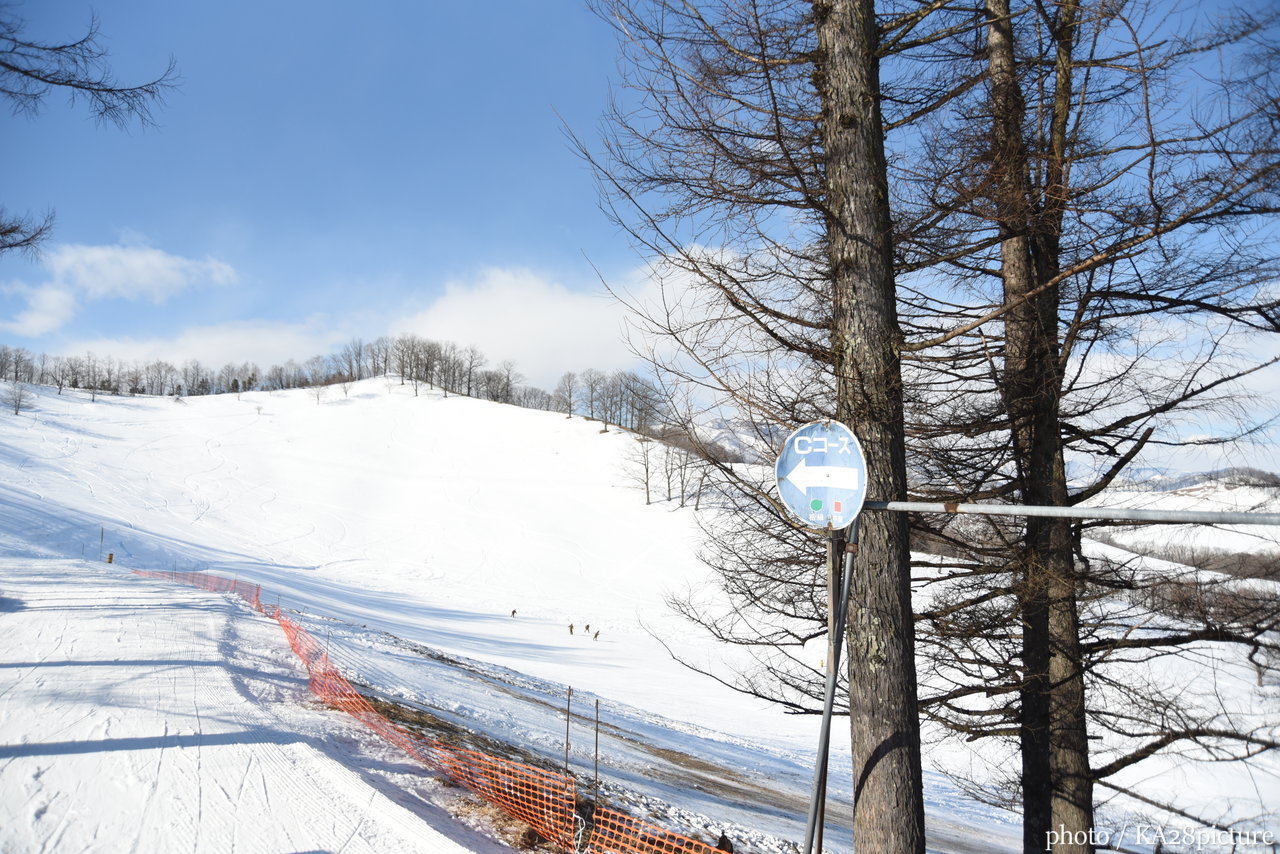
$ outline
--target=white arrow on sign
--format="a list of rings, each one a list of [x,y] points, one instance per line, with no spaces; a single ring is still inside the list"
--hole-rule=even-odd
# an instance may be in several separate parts
[[[802,457],[800,461],[784,478],[803,493],[812,488],[826,487],[847,490],[859,490],[859,469],[846,466],[807,465],[806,459]]]

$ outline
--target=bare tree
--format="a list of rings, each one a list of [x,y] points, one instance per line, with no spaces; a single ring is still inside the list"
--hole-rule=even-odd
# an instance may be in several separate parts
[[[90,391],[91,401],[96,401],[96,397],[99,391],[102,378],[102,364],[94,353],[90,352],[79,362],[83,369],[80,387]]]
[[[430,384],[434,365],[432,358],[431,343],[415,335],[407,334],[397,338],[395,342],[395,360],[402,384],[407,380],[411,382],[415,397],[419,395],[421,385],[425,382]]]
[[[189,359],[182,367],[182,381],[188,396],[197,396],[211,393],[213,386],[213,379],[208,370],[196,359]]]
[[[239,380],[239,368],[233,363],[226,363],[218,372],[216,380],[216,389],[218,393],[234,393],[238,394],[241,390],[241,384]]]
[[[73,102],[85,100],[96,119],[123,127],[132,119],[146,126],[152,122],[151,108],[176,81],[176,69],[172,61],[160,76],[138,85],[126,85],[116,80],[107,62],[108,54],[101,41],[97,19],[92,19],[84,35],[68,42],[49,43],[30,40],[23,35],[23,23],[11,9],[0,10],[0,95],[9,102],[14,112],[33,116],[39,112],[48,96],[55,91],[65,92]],[[16,249],[32,251],[48,236],[54,226],[52,213],[37,217],[10,215],[0,208],[0,253]]]
[[[432,386],[444,386],[449,368],[449,361],[452,357],[454,345],[435,341],[427,341],[423,349],[420,364],[423,381]]]
[[[471,345],[461,355],[461,378],[463,382],[463,393],[468,396],[473,396],[476,390],[476,383],[479,372],[488,361],[478,347]]]
[[[555,396],[540,388],[529,386],[517,386],[513,402],[517,405],[524,408],[548,411],[558,411],[559,407]]]
[[[58,393],[61,395],[69,380],[70,370],[67,359],[63,357],[55,357],[52,362],[50,369],[50,375],[53,384],[57,389]]]
[[[447,341],[440,344],[440,385],[447,397],[449,391],[459,392],[464,386],[467,369],[462,351],[456,343]]]
[[[556,399],[558,408],[565,412],[567,417],[572,415],[578,401],[579,383],[577,374],[571,371],[566,371],[560,378],[553,393]]]
[[[23,348],[18,347],[11,350],[10,358],[11,362],[11,378],[14,383],[25,381],[30,383],[33,379],[32,374],[34,363],[29,352]]]
[[[1137,12],[1112,4],[884,4],[877,16],[832,3],[751,5],[638,2],[606,4],[624,34],[643,107],[617,110],[598,170],[614,212],[651,254],[662,297],[637,309],[637,327],[667,348],[641,346],[672,384],[694,389],[702,411],[680,418],[694,446],[712,401],[752,432],[759,449],[773,449],[786,426],[820,417],[873,418],[867,432],[898,422],[895,406],[910,404],[916,487],[928,496],[1067,505],[1097,496],[1147,447],[1180,441],[1169,423],[1179,415],[1230,402],[1222,393],[1260,364],[1230,351],[1241,331],[1275,328],[1274,257],[1237,225],[1275,208],[1274,64],[1239,74],[1179,127],[1157,124],[1177,117],[1177,70],[1217,49],[1252,41],[1262,61],[1275,56],[1260,22],[1244,18],[1201,38],[1151,38]],[[920,615],[938,662],[956,662],[956,651],[981,643],[980,626],[1028,625],[1026,633],[992,632],[987,661],[1004,674],[997,689],[983,667],[953,669],[954,685],[928,698],[934,719],[970,716],[971,734],[1017,739],[1025,763],[1013,783],[1024,805],[1027,849],[1042,849],[1050,822],[1087,838],[1092,816],[1085,678],[1107,656],[1078,612],[1103,600],[1095,584],[1125,585],[1105,572],[1081,574],[1078,532],[1063,524],[989,525],[966,532],[918,519],[922,533],[971,550],[954,577],[971,592]],[[816,674],[793,649],[823,636],[821,563],[811,536],[787,530],[766,484],[709,460],[710,487],[730,513],[707,551],[734,606],[721,614],[688,611],[718,636],[761,652],[761,669],[740,674],[734,686],[812,712]],[[876,56],[892,76],[859,78],[861,101],[833,105],[851,73],[831,83],[819,37],[834,15],[846,23],[876,21]],[[849,140],[878,121],[857,111],[874,103],[889,111],[883,127],[903,140],[893,159],[893,193],[867,173],[830,198],[834,162],[876,170],[874,151],[847,158]],[[1195,314],[1212,321],[1215,334],[1195,334],[1191,359],[1154,335]],[[883,288],[889,251],[898,283],[893,296],[837,288],[847,266]],[[1087,488],[1066,488],[1067,454],[1093,465]],[[851,29],[828,42],[837,56],[863,43]],[[884,473],[902,472],[891,437],[863,442],[890,449]],[[893,246],[886,246],[887,222],[866,199],[867,192],[893,213]],[[878,228],[843,221],[842,204],[856,205]],[[875,487],[882,497],[905,494],[905,480],[889,478]],[[898,354],[905,354],[904,400],[894,401]],[[1267,624],[1254,618],[1233,635],[1246,640]],[[985,692],[998,708],[964,705]],[[855,327],[869,318],[891,321],[877,329]],[[869,314],[839,304],[850,294]]]
[[[652,479],[656,442],[648,437],[638,436],[634,447],[628,452],[628,460],[633,466],[632,475],[635,481],[639,482],[644,490],[646,507],[652,503]]]
[[[593,368],[588,368],[580,373],[579,377],[582,389],[584,413],[587,417],[594,419],[600,417],[604,407],[604,392],[608,377],[602,372]]]
[[[898,184],[899,223],[929,223],[923,230],[900,225],[899,268],[947,267],[949,286],[916,287],[908,301],[918,335],[913,342],[919,489],[943,499],[982,497],[1051,506],[1072,506],[1102,493],[1147,447],[1180,441],[1172,421],[1191,412],[1230,407],[1233,384],[1265,364],[1238,349],[1248,333],[1277,330],[1274,249],[1248,236],[1244,222],[1276,210],[1275,102],[1255,90],[1276,72],[1274,49],[1257,51],[1244,74],[1245,43],[1265,43],[1270,22],[1241,16],[1201,33],[1173,32],[1163,15],[1144,19],[1142,4],[1019,4],[990,0],[980,8],[986,52],[974,57],[967,37],[950,45],[957,80],[978,79],[934,130],[952,142],[937,149],[926,167],[903,168]],[[1091,766],[1089,726],[1125,729],[1088,695],[1089,680],[1107,684],[1108,658],[1127,631],[1107,593],[1139,584],[1134,575],[1079,556],[1079,532],[1063,520],[1030,520],[1020,532],[1000,523],[946,532],[948,547],[972,561],[951,575],[952,590],[929,615],[944,651],[929,657],[949,685],[927,700],[934,713],[972,738],[1018,734],[1025,851],[1041,850],[1052,827],[1069,839],[1091,839],[1094,782],[1125,765]],[[1249,647],[1268,629],[1266,611],[1252,611],[1216,639]],[[1257,744],[1258,734],[1182,725],[1169,728],[1167,745],[1215,732],[1219,743]],[[1166,653],[1206,638],[1185,626],[1143,644]],[[1180,111],[1167,110],[1192,80],[1213,99]],[[1210,51],[1232,58],[1210,72],[1198,60]],[[1059,845],[1062,851],[1088,850],[1088,842]],[[1012,621],[1023,628],[1015,637],[999,627]],[[1075,486],[1068,483],[1067,459],[1076,464]]]
[[[499,398],[500,402],[509,403],[514,403],[515,393],[517,388],[524,378],[515,368],[515,362],[511,360],[505,360],[499,364],[497,371],[500,375],[500,391]]]
[[[389,336],[381,336],[366,346],[366,352],[371,376],[384,376],[390,374],[394,351],[394,342]]]
[[[29,405],[31,394],[29,387],[24,381],[14,380],[9,383],[5,393],[5,401],[12,410],[14,415],[20,414],[22,410]]]
[[[614,110],[603,156],[591,155],[615,217],[650,254],[664,295],[653,305],[635,305],[639,330],[663,341],[648,353],[667,378],[742,414],[767,433],[823,415],[851,424],[869,448],[869,479],[876,495],[904,496],[906,483],[897,319],[879,72],[883,52],[875,7],[865,0],[756,4],[617,1],[599,4],[621,32],[631,78],[643,106]],[[883,515],[866,520],[854,569],[849,664],[860,676],[848,681],[853,727],[856,847],[885,852],[923,851],[923,809],[905,520]],[[767,491],[727,466],[718,467],[731,499],[779,511]],[[809,553],[822,553],[812,534],[799,536]],[[921,17],[904,15],[898,26],[906,34]],[[589,413],[596,403],[584,371]],[[690,444],[700,445],[696,424],[690,425]],[[735,597],[735,577],[727,576],[727,593]]]
[[[348,382],[364,379],[367,361],[367,349],[362,340],[357,338],[347,343],[333,359],[339,373],[346,377]]]

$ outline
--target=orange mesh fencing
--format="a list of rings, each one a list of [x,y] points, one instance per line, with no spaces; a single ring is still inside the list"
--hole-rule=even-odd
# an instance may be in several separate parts
[[[448,777],[532,827],[539,835],[569,851],[575,850],[575,784],[572,777],[441,742],[398,727],[373,707],[331,662],[328,653],[309,632],[275,608],[263,608],[260,585],[203,573],[134,571],[137,575],[168,580],[216,592],[234,593],[279,624],[293,650],[309,672],[309,689],[328,705],[345,712],[420,763]],[[720,854],[715,847],[604,807],[594,807],[593,828],[583,854]]]
[[[490,756],[477,751],[435,743],[449,776],[475,793],[501,808],[510,815],[523,821],[545,838],[571,850],[574,845],[575,815],[575,787],[573,778],[525,764]]]
[[[593,829],[586,846],[586,854],[673,854],[720,854],[719,849],[698,840],[668,831],[649,823],[597,805],[593,815]]]
[[[308,667],[310,690],[328,704],[345,712],[423,764],[445,775],[529,825],[543,837],[569,850],[573,849],[575,788],[572,778],[468,749],[455,747],[417,735],[397,726],[376,710],[331,663],[327,654],[307,631],[278,613],[276,617],[295,652]]]
[[[311,635],[294,622],[277,613],[276,619],[283,629],[292,648],[308,669],[310,691],[330,705],[347,713],[384,738],[425,764],[436,766],[419,750],[419,739],[414,734],[395,725],[376,710],[331,663],[328,656]]]
[[[395,725],[372,706],[333,665],[325,649],[302,626],[284,616],[278,608],[263,608],[260,586],[204,573],[133,571],[140,576],[164,579],[216,592],[236,593],[258,611],[277,620],[291,648],[308,670],[310,690],[325,703],[352,716],[387,741],[395,745],[422,764],[450,778],[532,827],[544,838],[570,851],[574,848],[575,814],[575,784],[571,777],[426,738]]]
[[[261,602],[261,585],[235,579],[228,579],[206,573],[190,572],[166,572],[133,570],[134,574],[145,577],[163,579],[216,592],[230,592],[238,595],[258,611],[264,611]]]
[[[331,663],[327,654],[307,631],[277,612],[276,617],[295,652],[308,668],[311,691],[330,705],[345,712],[423,764],[442,773],[529,825],[545,838],[569,850],[573,849],[575,788],[572,778],[418,736],[394,724],[374,708]]]

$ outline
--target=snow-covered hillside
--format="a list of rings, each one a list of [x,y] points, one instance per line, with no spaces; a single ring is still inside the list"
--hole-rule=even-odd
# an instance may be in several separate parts
[[[394,381],[374,380],[339,389],[193,398],[98,398],[38,390],[27,411],[0,420],[0,554],[20,559],[6,573],[77,566],[76,585],[89,590],[100,577],[106,600],[129,568],[202,570],[256,581],[328,643],[338,664],[375,689],[546,757],[564,756],[564,692],[573,685],[580,718],[571,734],[573,771],[591,776],[594,700],[602,700],[601,786],[623,786],[655,819],[671,812],[665,803],[756,832],[794,838],[801,834],[817,722],[788,718],[674,664],[662,644],[703,645],[666,609],[665,592],[700,580],[691,514],[645,503],[622,469],[632,438],[595,422],[413,390]],[[25,770],[0,770],[0,801],[24,803]],[[173,602],[209,601],[209,595],[175,587]],[[715,787],[704,779],[717,765],[733,783]],[[13,816],[55,833],[49,822],[28,812]],[[709,764],[696,773],[683,769],[685,755]],[[848,771],[837,771],[836,790],[849,788]],[[129,620],[127,613],[109,608],[101,616]],[[18,582],[0,577],[0,596]],[[112,676],[129,685],[129,665]],[[154,659],[128,653],[125,661]]]
[[[1191,475],[1156,483],[1157,488],[1124,487],[1111,490],[1091,503],[1103,503],[1115,507],[1137,507],[1170,511],[1242,511],[1262,513],[1280,513],[1280,477],[1266,473],[1237,469]],[[1240,568],[1245,575],[1269,574],[1280,581],[1280,533],[1275,526],[1249,526],[1159,525],[1113,530],[1108,538],[1134,551],[1162,553],[1174,559],[1203,561],[1216,555],[1227,556],[1252,555],[1276,568],[1275,573],[1259,572],[1247,567]]]
[[[425,392],[379,378],[341,388],[191,398],[99,398],[37,389],[28,410],[0,417],[0,630],[8,641],[0,654],[0,850],[60,849],[59,839],[105,840],[101,850],[158,850],[163,828],[184,836],[183,850],[220,851],[284,813],[264,850],[338,849],[341,835],[382,850],[444,850],[419,841],[402,845],[406,822],[430,824],[473,851],[490,844],[447,817],[437,785],[333,712],[314,706],[277,626],[225,597],[133,577],[129,569],[200,570],[251,580],[328,644],[337,665],[378,693],[546,760],[563,761],[566,687],[575,689],[569,764],[583,782],[593,778],[594,702],[601,702],[601,789],[613,803],[678,830],[729,833],[745,849],[781,852],[802,836],[817,720],[785,715],[673,663],[664,643],[703,660],[727,656],[671,613],[665,595],[704,582],[694,515],[665,502],[648,505],[626,469],[635,444],[629,434],[583,419]],[[1021,839],[1016,815],[977,805],[940,774],[926,772],[930,849],[942,852],[1013,852]],[[849,803],[851,787],[845,736],[837,729],[832,802]],[[848,851],[847,812],[835,809],[825,843],[833,851]],[[113,817],[96,793],[100,780],[137,807]]]
[[[642,504],[617,471],[622,448],[630,437],[591,422],[457,397],[419,396],[393,382],[369,381],[318,400],[307,392],[169,399],[42,395],[29,413],[5,420],[3,548],[8,552],[113,559],[124,568],[199,569],[254,579],[285,597],[285,606],[359,623],[376,616],[382,629],[410,640],[631,699],[664,714],[687,709],[682,685],[618,675],[652,661],[655,642],[638,627],[638,617],[663,620],[662,587],[692,579],[699,570],[690,550],[694,530],[689,516]],[[708,724],[733,723],[753,710],[707,708]]]

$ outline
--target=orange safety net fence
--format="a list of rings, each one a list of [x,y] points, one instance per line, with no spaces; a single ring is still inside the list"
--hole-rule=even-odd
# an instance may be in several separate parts
[[[310,691],[329,705],[348,714],[422,764],[446,776],[504,810],[509,815],[525,822],[543,837],[569,851],[574,849],[576,785],[571,777],[437,741],[399,727],[377,711],[332,664],[326,651],[305,628],[284,616],[278,608],[263,608],[260,586],[204,573],[135,571],[137,575],[168,580],[216,592],[234,592],[260,612],[277,620],[292,649],[308,670]]]
[[[452,746],[416,734],[397,726],[376,710],[331,663],[327,654],[307,631],[277,612],[275,616],[295,652],[308,668],[311,690],[328,704],[345,712],[423,764],[449,777],[529,825],[545,838],[569,849],[573,848],[575,787],[572,778],[471,750]]]
[[[719,849],[698,840],[668,831],[652,824],[603,807],[596,806],[593,816],[593,829],[585,849],[588,854],[674,854],[721,854]]]
[[[280,625],[292,649],[308,670],[310,690],[327,704],[345,712],[420,763],[449,778],[529,825],[546,839],[571,852],[575,847],[575,785],[572,777],[440,742],[397,726],[375,709],[331,662],[326,650],[300,625],[284,616],[279,608],[262,606],[260,585],[198,572],[132,571],[139,576],[162,579],[217,592],[234,593]],[[583,854],[720,854],[714,846],[598,805],[593,812],[593,827]]]
[[[150,578],[163,579],[215,592],[234,593],[238,595],[258,611],[264,611],[261,602],[261,588],[259,584],[197,572],[168,572],[133,570],[134,574]]]

